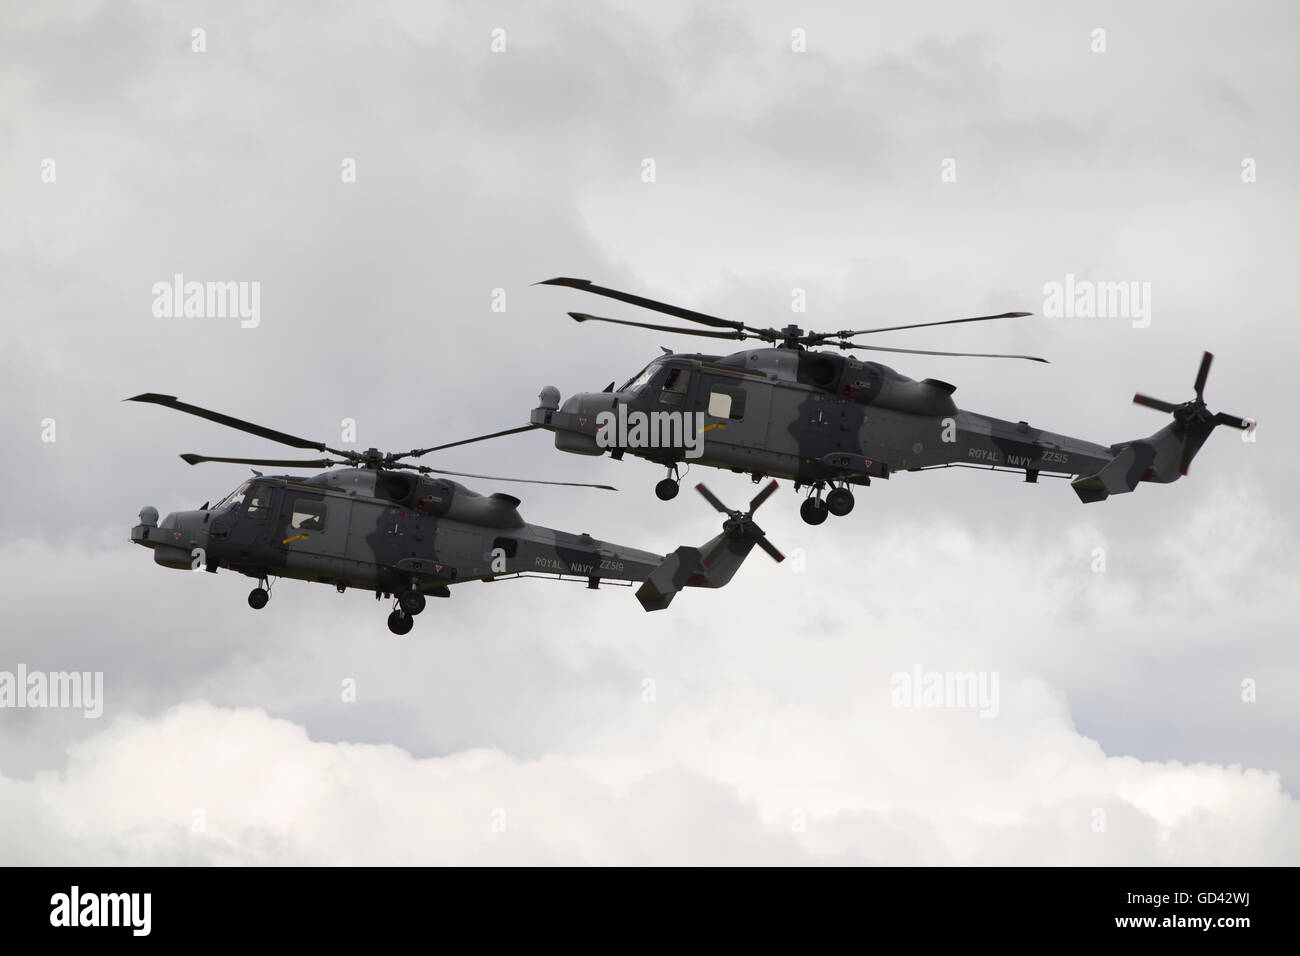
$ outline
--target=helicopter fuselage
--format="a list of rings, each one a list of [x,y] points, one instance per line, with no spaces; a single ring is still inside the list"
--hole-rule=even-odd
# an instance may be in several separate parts
[[[603,579],[642,581],[664,560],[663,556],[525,522],[517,510],[518,500],[504,493],[482,496],[455,482],[404,473],[349,468],[305,478],[259,476],[247,482],[212,509],[172,513],[157,524],[156,516],[143,513],[141,523],[132,529],[131,540],[153,550],[156,563],[173,568],[215,571],[220,567],[258,578],[283,577],[396,594],[413,589],[429,595],[446,596],[448,585],[471,580],[486,581],[528,573],[579,577],[594,585]]]
[[[561,406],[553,389],[547,389],[530,422],[553,431],[557,448],[578,454],[629,454],[669,466],[683,461],[762,476],[786,477],[804,485],[826,483],[869,484],[871,478],[889,478],[893,473],[960,464],[1020,470],[1032,481],[1041,472],[1069,475],[1093,475],[1115,458],[1111,448],[1038,428],[958,409],[952,397],[956,387],[934,379],[915,381],[882,364],[830,352],[779,347],[745,350],[727,356],[670,354],[655,360],[619,390],[571,395]],[[625,445],[613,448],[598,429],[613,411],[622,422],[635,413],[654,423],[654,416],[702,413],[704,425],[700,454],[688,457],[684,448]]]

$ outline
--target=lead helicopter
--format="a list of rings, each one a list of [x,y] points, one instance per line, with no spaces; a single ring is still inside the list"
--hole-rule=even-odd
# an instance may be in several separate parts
[[[1172,415],[1173,421],[1152,435],[1106,446],[957,408],[954,385],[932,378],[916,381],[883,364],[816,348],[931,355],[1047,361],[1034,356],[921,350],[864,344],[850,339],[883,332],[1024,317],[1022,312],[833,332],[805,331],[793,324],[780,329],[755,327],[572,278],[554,278],[538,284],[566,287],[624,302],[709,327],[704,329],[568,313],[577,323],[598,322],[719,339],[758,340],[769,345],[724,355],[663,353],[620,387],[573,395],[561,404],[557,388],[544,387],[526,425],[452,444],[462,444],[538,429],[551,431],[557,449],[581,455],[639,456],[669,469],[654,491],[661,500],[677,496],[683,462],[750,474],[756,483],[769,475],[793,480],[795,490],[807,489],[800,516],[810,525],[850,513],[856,503],[851,489],[900,473],[959,466],[1020,473],[1031,484],[1042,475],[1073,478],[1072,486],[1082,503],[1132,491],[1142,482],[1170,483],[1184,474],[1214,427],[1254,428],[1254,422],[1208,409],[1202,395],[1213,355],[1205,352],[1194,381],[1194,398],[1178,404],[1135,394],[1134,402]]]
[[[439,474],[499,481],[526,481],[445,471],[406,461],[439,450],[443,445],[400,453],[342,450],[179,401],[175,396],[146,393],[127,400],[164,406],[296,448],[326,452],[339,457],[298,460],[180,455],[188,463],[221,462],[267,467],[344,468],[307,477],[255,475],[211,507],[171,513],[160,522],[157,508],[144,507],[129,540],[152,550],[155,562],[163,567],[214,572],[223,567],[258,580],[247,600],[252,609],[263,609],[270,599],[270,577],[290,578],[375,591],[375,598],[395,598],[387,625],[394,634],[407,634],[426,605],[426,596],[450,597],[450,586],[468,581],[493,581],[533,577],[584,582],[593,590],[603,582],[642,582],[635,595],[646,611],[664,610],[683,587],[718,588],[728,583],[755,545],[779,563],[784,557],[753,520],[753,513],[777,488],[774,480],[755,495],[745,512],[728,509],[701,483],[696,490],[725,517],[722,532],[700,547],[680,547],[666,556],[527,523],[518,512],[519,499],[501,492],[483,496]],[[609,486],[563,482],[527,482],[616,490]]]

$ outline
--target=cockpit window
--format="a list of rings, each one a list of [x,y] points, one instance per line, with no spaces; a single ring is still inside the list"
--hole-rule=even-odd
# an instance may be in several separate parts
[[[630,391],[634,392],[638,391],[645,386],[660,368],[659,362],[652,362],[643,369],[638,375],[631,379],[622,386],[618,391]]]
[[[222,510],[228,508],[242,499],[251,482],[245,482],[224,498],[215,506],[213,510]]]

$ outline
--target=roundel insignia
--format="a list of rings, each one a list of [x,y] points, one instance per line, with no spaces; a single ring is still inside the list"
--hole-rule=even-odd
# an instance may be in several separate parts
[[[920,454],[924,449],[923,443],[917,442],[912,447],[912,451],[916,454]]]

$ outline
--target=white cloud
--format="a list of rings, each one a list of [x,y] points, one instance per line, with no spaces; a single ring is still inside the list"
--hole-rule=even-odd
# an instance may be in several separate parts
[[[679,714],[614,760],[599,751],[520,760],[490,749],[419,759],[395,746],[313,742],[302,727],[255,709],[227,709],[191,701],[150,719],[124,718],[72,748],[66,770],[39,774],[31,783],[0,779],[4,817],[39,823],[40,842],[6,827],[9,862],[151,863],[362,864],[495,863],[757,863],[852,861],[873,863],[1292,864],[1300,850],[1300,807],[1281,791],[1276,775],[1232,767],[1152,763],[1109,755],[1070,728],[1062,707],[1044,686],[1030,682],[1012,689],[1006,720],[983,721],[963,711],[919,714],[870,699],[848,714],[825,714],[741,696],[719,712]]]

